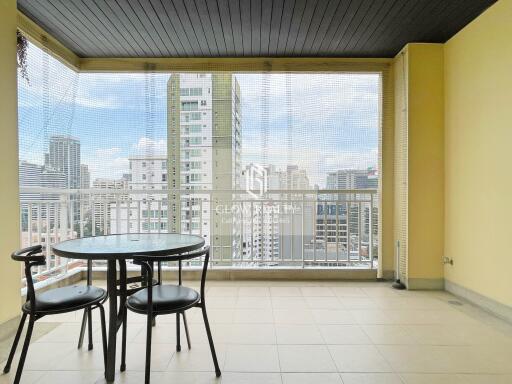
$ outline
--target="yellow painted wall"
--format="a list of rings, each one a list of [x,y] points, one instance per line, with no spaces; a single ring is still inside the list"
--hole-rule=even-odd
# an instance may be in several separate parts
[[[427,287],[443,278],[443,268],[442,261],[444,242],[444,132],[443,71],[443,46],[439,44],[409,44],[407,48],[408,60],[408,143],[409,147],[408,156],[409,167],[408,176],[408,236],[408,280],[410,284],[414,281],[421,287]],[[424,283],[417,279],[425,280]]]
[[[395,60],[395,152],[395,177],[399,177],[401,172],[407,173],[395,188],[395,241],[400,239],[400,231],[403,231],[402,220],[407,232],[406,245],[402,237],[401,248],[407,255],[407,260],[400,264],[409,289],[438,289],[443,287],[443,267],[442,262],[444,242],[444,151],[443,46],[439,44],[408,44]],[[399,165],[404,149],[406,152],[404,170]],[[404,216],[401,204],[405,198],[408,210]],[[402,183],[406,183],[407,193],[400,192]],[[406,148],[399,148],[404,139]],[[406,92],[402,94],[404,81],[406,85]],[[406,133],[399,128],[406,126]]]
[[[445,255],[454,259],[454,266],[445,266],[445,276],[447,280],[512,307],[512,103],[512,0],[500,0],[445,44],[445,163],[446,183]]]
[[[19,211],[18,188],[18,147],[17,124],[17,100],[16,35],[17,17],[16,0],[0,0],[0,173],[2,182],[0,184],[0,289],[2,300],[0,307],[0,323],[15,317],[19,314],[21,301],[20,292],[20,283],[21,269],[19,263],[10,260],[10,253],[19,246]]]

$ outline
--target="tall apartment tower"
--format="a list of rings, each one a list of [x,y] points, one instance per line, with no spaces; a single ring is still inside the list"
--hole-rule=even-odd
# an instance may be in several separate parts
[[[46,166],[57,172],[65,175],[66,181],[66,188],[75,189],[79,189],[81,184],[80,171],[81,160],[80,149],[80,142],[79,140],[68,135],[55,135],[50,137],[49,142],[49,151],[46,157]]]
[[[224,204],[229,205],[233,198],[232,194],[220,191],[240,189],[241,118],[240,95],[240,88],[235,76],[228,73],[220,74],[172,74],[168,82],[168,121],[169,197],[169,228],[171,232],[201,234],[211,246],[214,258],[228,261],[240,255],[240,226],[237,218],[227,217],[216,208]],[[195,191],[190,194],[177,192],[181,190]],[[210,191],[201,195],[201,190]]]

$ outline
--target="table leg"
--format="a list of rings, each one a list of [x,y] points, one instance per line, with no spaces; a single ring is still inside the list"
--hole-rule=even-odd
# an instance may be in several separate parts
[[[107,382],[113,382],[115,377],[116,355],[117,324],[118,319],[117,306],[116,283],[116,260],[109,260],[107,268],[107,289],[109,297],[109,319],[108,340],[107,359],[105,373],[105,378]]]

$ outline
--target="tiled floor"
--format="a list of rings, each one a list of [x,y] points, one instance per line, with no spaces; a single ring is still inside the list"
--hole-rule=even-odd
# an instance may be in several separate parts
[[[497,384],[512,383],[512,326],[495,318],[468,304],[457,305],[458,300],[446,292],[416,292],[396,291],[382,283],[316,282],[226,282],[210,281],[207,293],[207,306],[223,377],[216,380],[200,312],[195,309],[189,311],[189,324],[192,340],[192,350],[187,350],[184,338],[182,352],[175,353],[175,316],[158,317],[153,340],[152,383],[189,383],[248,384],[253,383],[314,384]],[[44,318],[40,321],[60,322],[57,327],[39,338],[31,345],[22,382],[26,384],[103,383],[102,375],[103,363],[101,351],[98,314],[95,318],[95,350],[76,350],[81,313]],[[116,383],[142,383],[145,347],[144,316],[129,314],[127,371],[117,376]],[[12,374],[0,376],[0,384],[12,382]]]

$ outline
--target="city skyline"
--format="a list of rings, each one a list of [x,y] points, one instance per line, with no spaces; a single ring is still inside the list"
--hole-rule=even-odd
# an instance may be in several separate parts
[[[325,185],[325,174],[340,169],[364,169],[378,166],[378,142],[380,119],[380,77],[376,74],[254,74],[236,73],[242,91],[241,108],[244,124],[242,141],[251,144],[244,147],[241,156],[242,167],[251,163],[270,164],[283,168],[290,163],[306,169],[313,184]],[[129,157],[148,153],[165,154],[167,145],[167,81],[170,74],[155,73],[141,74],[77,74],[50,57],[46,76],[40,66],[44,52],[31,45],[28,54],[30,84],[23,79],[19,79],[20,147],[20,159],[42,165],[44,152],[52,135],[62,134],[75,136],[81,140],[82,163],[88,165],[91,178],[120,178],[127,170]]]

